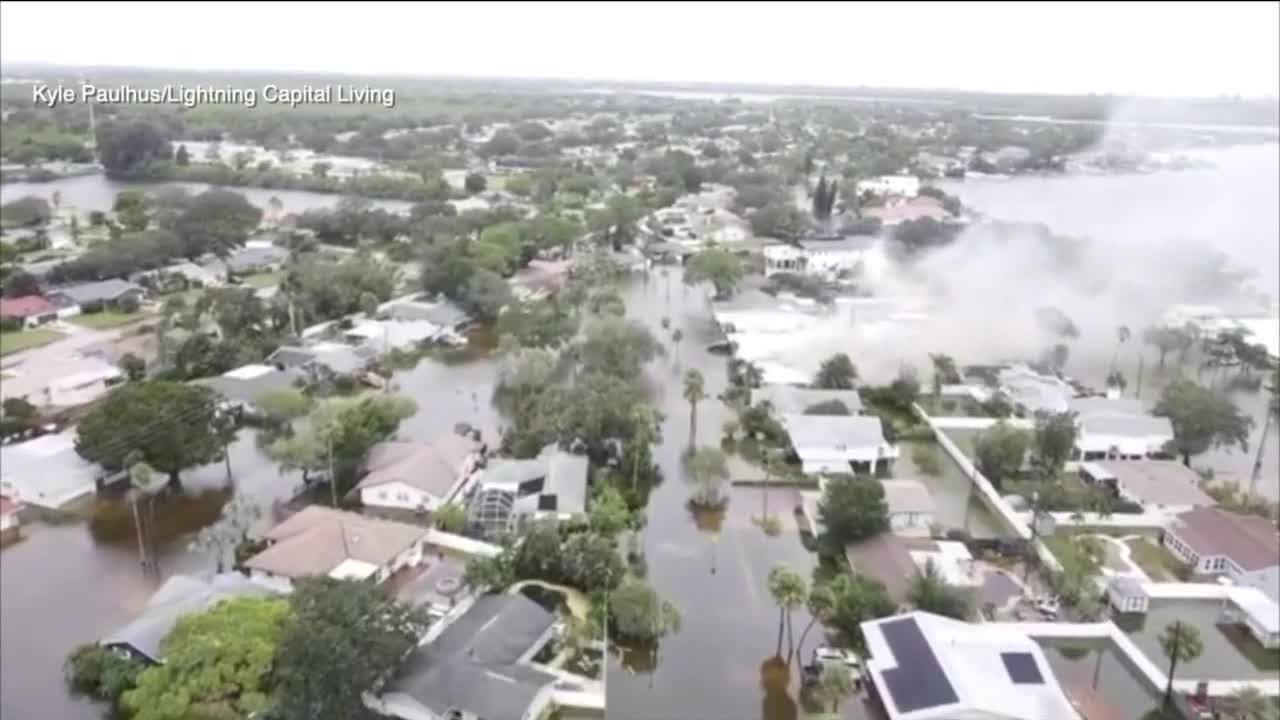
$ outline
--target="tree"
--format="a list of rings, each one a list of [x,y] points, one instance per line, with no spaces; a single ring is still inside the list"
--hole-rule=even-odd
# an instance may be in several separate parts
[[[820,522],[825,526],[827,538],[832,545],[842,548],[849,543],[871,538],[888,528],[888,509],[884,497],[883,485],[871,478],[837,478],[827,483],[826,490],[819,504],[818,512]]]
[[[808,415],[848,416],[853,414],[848,407],[843,401],[836,399],[832,399],[806,407],[803,414]]]
[[[504,548],[504,552],[492,557],[484,556],[471,556],[467,561],[464,569],[463,582],[467,587],[479,592],[498,591],[507,587],[517,581],[514,566],[514,556]]]
[[[268,418],[274,422],[282,424],[290,422],[307,414],[313,406],[313,399],[297,387],[289,387],[271,390],[258,396],[252,403]]]
[[[262,210],[249,202],[242,194],[220,189],[212,189],[195,196],[184,212],[176,218],[173,230],[180,238],[186,255],[193,258],[207,252],[225,259],[237,248],[244,245],[250,231],[257,227],[262,217]]]
[[[436,509],[432,515],[433,525],[444,532],[459,533],[463,531],[466,521],[466,511],[464,507],[456,503],[448,503]]]
[[[190,158],[189,152],[185,144],[181,144],[177,149],[175,156],[175,162],[177,166],[182,167],[189,166]]]
[[[52,216],[52,209],[49,202],[43,198],[34,196],[24,196],[0,206],[0,220],[5,226],[24,227],[38,226],[48,222]]]
[[[491,320],[498,317],[502,309],[511,301],[512,295],[509,284],[498,274],[485,270],[479,270],[472,274],[456,298],[460,306],[479,320]]]
[[[809,221],[805,214],[787,200],[776,200],[768,203],[751,214],[750,223],[754,234],[786,240],[794,240],[800,237],[808,227]]]
[[[612,538],[632,524],[632,514],[622,493],[612,483],[596,482],[589,512],[589,524],[593,531]]]
[[[1190,466],[1190,457],[1203,453],[1214,447],[1238,445],[1244,453],[1248,451],[1248,438],[1254,420],[1243,413],[1227,398],[1186,379],[1179,379],[1167,385],[1153,411],[1155,415],[1168,417],[1174,431],[1173,450],[1180,454],[1185,465]]]
[[[642,641],[653,641],[679,631],[681,624],[681,617],[677,608],[669,602],[662,600],[650,585],[638,579],[629,579],[609,596],[608,609],[612,626],[617,633],[625,638]]]
[[[295,588],[288,600],[293,613],[284,627],[274,665],[277,682],[277,713],[281,720],[310,720],[323,717],[361,718],[366,711],[362,696],[386,681],[426,631],[430,621],[423,612],[395,601],[384,589],[364,582],[326,578],[306,578],[295,581]]]
[[[1027,431],[1014,427],[1001,420],[987,430],[980,433],[975,442],[975,464],[978,470],[998,488],[1007,480],[1015,477],[1021,470],[1031,443],[1031,436]]]
[[[822,704],[830,703],[833,714],[838,711],[839,701],[854,691],[854,681],[850,669],[842,664],[829,664],[824,666],[813,693]]]
[[[487,186],[487,181],[484,175],[472,172],[466,175],[464,182],[464,188],[468,194],[473,195],[484,192]]]
[[[68,681],[73,691],[107,702],[116,703],[123,693],[136,686],[139,676],[147,666],[141,661],[121,655],[113,650],[95,643],[77,647],[66,661],[66,672]]]
[[[1113,355],[1110,368],[1111,372],[1115,372],[1118,360],[1118,356],[1121,346],[1129,340],[1131,336],[1131,331],[1126,325],[1119,325],[1116,330],[1117,336],[1117,343]]]
[[[588,213],[587,222],[588,228],[600,244],[610,247],[616,251],[621,251],[622,247],[634,240],[636,223],[644,216],[645,210],[634,197],[626,195],[614,195],[607,199],[605,208]]]
[[[815,582],[810,590],[806,599],[806,607],[810,615],[810,619],[795,646],[796,657],[803,657],[803,648],[806,637],[815,625],[820,622],[826,622],[830,619],[836,600],[831,588],[828,584],[818,583],[815,578]]]
[[[316,162],[311,165],[311,171],[313,176],[320,179],[325,179],[327,176],[329,171],[332,167],[332,163],[322,161],[320,162]]]
[[[805,579],[790,566],[785,563],[778,563],[770,570],[767,581],[769,591],[772,598],[779,609],[779,620],[777,644],[775,656],[781,657],[784,619],[788,643],[787,661],[790,662],[795,652],[795,647],[792,624],[792,614],[794,610],[804,605],[808,596],[808,588]]]
[[[873,579],[857,573],[841,573],[830,580],[826,585],[832,603],[829,613],[823,620],[834,632],[839,643],[865,653],[865,642],[861,630],[862,622],[892,615],[896,609],[894,602],[889,598],[884,585]]]
[[[958,384],[962,381],[953,358],[944,354],[931,354],[930,358],[933,365],[933,393],[935,398],[941,396],[942,386],[948,384]]]
[[[181,616],[162,644],[165,663],[145,669],[138,678],[137,687],[122,694],[122,705],[138,720],[164,720],[222,714],[237,716],[249,716],[263,712],[270,704],[270,680],[274,658],[289,611],[289,602],[279,598],[239,597],[222,601],[205,611]]]
[[[725,248],[714,246],[703,250],[689,258],[684,276],[684,282],[689,285],[696,285],[703,282],[712,282],[717,300],[731,298],[745,274],[741,262],[736,254]]]
[[[936,564],[930,558],[922,572],[917,573],[912,579],[908,591],[908,599],[916,609],[965,621],[971,613],[971,600],[968,594],[961,588],[949,585],[941,574]]]
[[[1280,712],[1273,703],[1254,686],[1247,685],[1232,693],[1223,704],[1225,708],[1225,720],[1277,720],[1280,716]]]
[[[577,330],[577,320],[572,313],[559,302],[553,299],[512,302],[499,315],[496,329],[499,337],[510,336],[522,348],[553,348],[561,345],[570,339]]]
[[[125,458],[136,451],[149,466],[169,475],[171,485],[177,486],[181,470],[211,462],[218,457],[223,448],[214,426],[217,409],[216,399],[209,388],[168,381],[138,381],[117,388],[88,412],[78,426],[76,450],[80,456],[109,470],[125,469]]]
[[[695,493],[691,501],[695,505],[703,507],[718,507],[724,503],[720,488],[728,479],[729,475],[726,456],[719,448],[708,446],[696,449],[688,459],[688,470],[696,488]]]
[[[192,548],[208,554],[215,559],[217,572],[221,573],[225,567],[234,567],[235,549],[249,540],[249,532],[262,515],[262,509],[245,494],[237,494],[222,509],[221,517],[216,523],[200,530],[192,544]]]
[[[23,398],[13,397],[4,399],[0,416],[0,439],[25,432],[36,427],[39,423],[40,414],[38,409],[31,403]]]
[[[1075,414],[1071,412],[1049,414],[1043,412],[1037,416],[1033,433],[1033,446],[1032,465],[1044,480],[1051,480],[1056,478],[1074,452],[1078,429]]]
[[[1162,370],[1165,366],[1168,353],[1180,349],[1186,341],[1185,332],[1181,329],[1162,326],[1148,327],[1143,334],[1143,341],[1147,344],[1154,346],[1159,351],[1159,366]]]
[[[169,140],[157,127],[145,122],[138,121],[125,124],[107,123],[98,128],[96,142],[99,158],[108,179],[144,179],[160,172],[174,156]]]
[[[136,381],[145,379],[146,375],[146,362],[138,356],[132,353],[125,353],[120,359],[119,364],[122,371],[129,381]]]
[[[609,316],[598,319],[588,325],[581,339],[575,347],[577,357],[584,373],[600,373],[620,378],[639,378],[644,366],[663,350],[650,330],[638,321]]]
[[[683,396],[690,406],[690,446],[696,445],[697,409],[698,403],[708,397],[705,391],[705,381],[700,371],[692,369],[685,373],[684,382]]]
[[[3,283],[3,295],[7,298],[15,298],[40,294],[40,284],[37,278],[24,270],[17,269],[4,276]]]
[[[829,358],[822,363],[814,381],[814,387],[824,389],[852,389],[858,377],[857,369],[847,354],[839,353]]]
[[[1199,657],[1203,651],[1203,643],[1197,628],[1191,624],[1180,621],[1175,621],[1165,627],[1159,638],[1159,642],[1163,653],[1170,661],[1165,692],[1163,698],[1163,706],[1168,707],[1172,698],[1173,686],[1177,665],[1181,662],[1189,662]]]

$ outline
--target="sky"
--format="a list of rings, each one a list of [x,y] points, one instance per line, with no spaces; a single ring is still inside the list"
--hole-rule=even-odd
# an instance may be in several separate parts
[[[1103,93],[1190,97],[1227,95],[1274,96],[1280,93],[1280,2],[1232,3],[627,3],[125,3],[1,2],[0,7],[0,63],[38,63],[203,69],[534,78],[575,78],[626,81],[709,82],[946,89],[1064,94]]]

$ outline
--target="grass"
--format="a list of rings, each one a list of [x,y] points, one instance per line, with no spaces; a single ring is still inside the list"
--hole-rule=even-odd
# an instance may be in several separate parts
[[[45,345],[61,338],[62,334],[55,331],[43,328],[38,328],[22,331],[0,333],[0,356]]]
[[[261,289],[278,285],[285,274],[282,272],[265,272],[244,276],[240,281],[245,285],[257,289]]]
[[[1185,574],[1185,567],[1168,550],[1144,538],[1135,538],[1125,541],[1129,548],[1132,560],[1154,581],[1176,581]]]
[[[911,452],[911,460],[918,470],[928,476],[937,477],[942,476],[942,461],[937,446],[933,445],[918,444],[914,446]]]
[[[117,327],[145,318],[144,314],[140,312],[130,313],[123,313],[112,311],[104,311],[96,313],[83,314],[70,319],[71,322],[82,327],[94,329],[104,329]]]

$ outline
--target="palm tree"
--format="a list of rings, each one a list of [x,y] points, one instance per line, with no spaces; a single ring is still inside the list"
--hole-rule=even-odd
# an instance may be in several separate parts
[[[677,328],[672,331],[672,340],[675,351],[675,362],[678,367],[680,360],[680,344],[683,338],[683,331],[679,328]]]
[[[808,596],[807,584],[802,576],[786,563],[778,563],[770,570],[767,582],[769,591],[779,610],[779,623],[777,645],[775,655],[781,657],[784,618],[788,642],[787,664],[790,664],[795,649],[792,625],[792,611],[804,605]]]
[[[1191,625],[1178,620],[1166,626],[1159,638],[1159,642],[1165,657],[1169,658],[1170,662],[1167,678],[1167,684],[1163,699],[1163,706],[1167,707],[1171,701],[1176,668],[1179,662],[1188,662],[1199,657],[1203,651],[1203,645],[1198,629]]]
[[[810,591],[805,604],[810,615],[810,619],[801,634],[795,649],[797,656],[803,656],[803,645],[811,629],[819,622],[824,622],[830,617],[835,605],[835,595],[827,584],[815,584]]]
[[[683,396],[690,404],[690,446],[696,445],[696,431],[697,427],[696,418],[697,404],[708,397],[705,391],[705,381],[703,375],[697,369],[691,369],[685,374]]]
[[[1280,715],[1272,704],[1255,686],[1246,685],[1232,694],[1229,698],[1225,715],[1225,720],[1276,720]]]
[[[718,448],[708,446],[697,449],[688,459],[688,469],[697,489],[692,501],[694,505],[705,507],[716,507],[722,504],[720,489],[729,476],[726,455]]]
[[[632,480],[633,490],[638,486],[638,473],[641,454],[638,449],[642,446],[647,446],[653,443],[656,435],[654,427],[654,417],[652,411],[646,406],[641,404],[632,409],[633,424],[634,428],[631,441],[634,446],[632,453]]]
[[[1113,353],[1110,369],[1111,374],[1115,372],[1118,360],[1118,355],[1121,346],[1129,340],[1131,336],[1131,331],[1126,325],[1119,325],[1116,330],[1117,336],[1117,344]]]
[[[824,667],[814,691],[816,698],[824,705],[829,702],[833,713],[838,711],[840,700],[852,692],[854,688],[854,681],[851,671],[845,666],[841,664],[832,664]]]
[[[910,584],[908,595],[908,599],[917,609],[962,620],[966,619],[970,612],[970,601],[963,591],[948,584],[935,563],[929,559],[923,571],[915,575]]]

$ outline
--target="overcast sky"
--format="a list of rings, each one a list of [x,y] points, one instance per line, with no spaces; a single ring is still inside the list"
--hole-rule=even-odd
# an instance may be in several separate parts
[[[859,3],[855,4],[753,3],[305,3],[22,3],[0,3],[0,62],[305,71],[699,82],[706,81],[1067,93],[1103,92],[1173,96],[1276,95],[1280,90],[1280,3]]]

